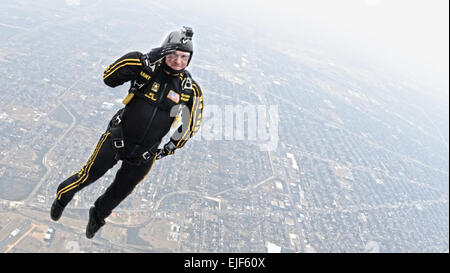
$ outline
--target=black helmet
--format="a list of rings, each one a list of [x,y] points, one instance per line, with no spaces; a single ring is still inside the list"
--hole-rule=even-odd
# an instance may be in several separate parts
[[[169,44],[177,44],[177,46],[176,50],[184,51],[190,53],[190,57],[188,61],[188,65],[193,55],[193,44],[192,42],[193,32],[192,28],[185,26],[183,26],[180,30],[176,30],[171,32],[162,43],[162,46],[165,46]]]

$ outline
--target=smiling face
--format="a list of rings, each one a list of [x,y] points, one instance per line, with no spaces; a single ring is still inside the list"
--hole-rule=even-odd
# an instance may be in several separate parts
[[[178,71],[184,69],[187,65],[190,57],[190,53],[182,51],[176,50],[175,51],[167,55],[165,59],[166,64],[172,69]]]

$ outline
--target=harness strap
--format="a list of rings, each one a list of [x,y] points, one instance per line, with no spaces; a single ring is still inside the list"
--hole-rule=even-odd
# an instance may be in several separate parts
[[[157,152],[157,148],[159,144],[159,143],[154,144],[151,148],[147,149],[141,154],[138,155],[134,157],[127,157],[123,159],[125,161],[133,165],[139,165],[143,163],[147,162],[153,158],[154,158]]]
[[[131,164],[135,165],[139,165],[151,159],[156,155],[157,151],[158,143],[147,149],[145,149],[143,153],[137,156],[133,157],[126,157],[125,146],[122,124],[122,119],[124,108],[122,108],[114,115],[109,124],[108,129],[111,133],[113,149],[115,153],[115,158],[118,160],[122,160],[126,161]],[[123,100],[123,104],[127,104],[135,97],[142,99],[148,103],[164,111],[169,111],[159,107],[159,103],[151,103],[141,90],[148,84],[139,84],[135,81],[132,81],[130,88],[129,93],[125,99]],[[192,90],[192,79],[190,74],[186,69],[183,73],[183,79],[181,85],[182,90]],[[155,70],[155,63],[148,67],[153,71]]]
[[[110,122],[108,127],[108,131],[111,132],[111,136],[113,149],[115,153],[115,157],[118,161],[119,160],[123,159],[125,156],[125,144],[123,135],[122,122],[122,118],[124,110],[122,107],[115,115],[114,115]]]
[[[183,80],[181,84],[182,90],[191,90],[193,89],[192,84],[192,78],[190,74],[187,70],[184,70],[183,75]]]
[[[122,119],[124,108],[122,108],[114,115],[110,122],[107,130],[111,133],[112,145],[115,155],[116,160],[123,160],[133,165],[139,165],[151,159],[156,155],[157,149],[157,144],[153,145],[150,149],[145,149],[143,153],[137,156],[133,157],[127,157],[125,150],[125,144],[124,140],[122,123]]]

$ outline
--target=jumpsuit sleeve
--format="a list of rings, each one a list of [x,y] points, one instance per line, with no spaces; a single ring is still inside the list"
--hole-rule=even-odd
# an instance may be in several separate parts
[[[142,53],[135,51],[126,54],[117,60],[106,68],[103,74],[103,79],[105,84],[111,87],[115,87],[121,85],[126,82],[132,80],[136,79],[143,66],[141,59]]]
[[[203,103],[203,94],[201,89],[197,83],[193,80],[193,92],[194,94],[186,105],[189,111],[182,112],[182,115],[189,115],[189,119],[183,117],[183,121],[185,120],[189,120],[187,128],[184,124],[178,128],[178,136],[181,132],[183,138],[176,140],[172,135],[171,140],[176,146],[176,149],[183,147],[187,140],[193,137],[200,127],[202,119],[202,113],[204,104]]]

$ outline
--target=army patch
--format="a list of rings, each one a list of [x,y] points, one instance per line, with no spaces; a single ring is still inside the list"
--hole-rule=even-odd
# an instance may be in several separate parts
[[[156,92],[158,92],[160,85],[159,83],[155,82],[154,82],[151,88],[151,91]]]

